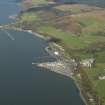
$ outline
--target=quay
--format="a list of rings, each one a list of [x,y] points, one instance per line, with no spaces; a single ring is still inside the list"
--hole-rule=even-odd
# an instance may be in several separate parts
[[[69,77],[72,77],[73,73],[73,70],[75,66],[73,63],[74,62],[69,63],[61,61],[53,61],[55,62],[50,62],[38,63],[34,63],[33,61],[32,65],[37,65],[38,67],[47,68],[45,69],[59,74]]]
[[[50,43],[48,47],[47,47],[44,49],[48,52],[49,56],[48,57],[52,56],[51,57],[56,59],[54,61],[42,62],[32,62],[32,65],[35,65],[39,67],[44,68],[47,70],[60,74],[71,78],[73,76],[74,72],[75,69],[76,71],[77,63],[76,64],[75,60],[71,59],[66,59],[64,56],[64,52],[63,48],[62,48],[54,43]],[[41,59],[45,59],[46,55],[45,57],[41,57]]]

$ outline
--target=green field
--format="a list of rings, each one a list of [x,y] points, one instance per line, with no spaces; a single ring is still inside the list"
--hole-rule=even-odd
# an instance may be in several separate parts
[[[77,5],[71,6],[73,5],[63,5],[55,7],[57,9],[65,12],[65,11],[73,14],[82,13],[82,9]]]
[[[48,26],[45,26],[38,28],[38,31],[43,34],[47,34],[47,35],[61,39],[61,40],[63,43],[71,48],[76,48],[74,47],[78,48],[82,48],[87,46],[86,45],[82,40],[71,33],[69,32],[63,32],[62,30],[54,28],[55,27]]]
[[[36,13],[30,12],[31,13],[26,13],[22,14],[20,21],[22,22],[34,22],[40,20],[40,19]],[[28,20],[29,21],[27,21],[27,20]]]
[[[104,93],[105,89],[104,91],[105,87],[105,80],[101,80],[99,79],[100,75],[101,77],[105,76],[105,51],[100,51],[102,52],[97,52],[96,55],[96,63],[95,67],[90,68],[92,69],[86,68],[85,69],[89,77],[94,84],[97,94],[100,96],[103,102],[103,104],[101,105],[105,105],[105,91]]]

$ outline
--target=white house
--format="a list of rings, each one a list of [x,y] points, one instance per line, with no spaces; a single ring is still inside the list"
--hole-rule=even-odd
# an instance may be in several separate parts
[[[99,80],[105,80],[105,76],[99,76]]]
[[[86,59],[81,61],[80,64],[85,67],[90,67],[91,68],[95,60],[92,58],[90,59]]]
[[[58,56],[60,54],[58,53],[60,52],[56,51],[53,53]]]

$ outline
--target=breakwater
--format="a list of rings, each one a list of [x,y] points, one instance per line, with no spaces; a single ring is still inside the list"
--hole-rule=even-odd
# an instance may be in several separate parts
[[[38,67],[47,68],[45,69],[59,74],[69,77],[72,77],[73,73],[73,68],[72,70],[73,66],[72,64],[70,67],[70,64],[62,62],[63,61],[54,61],[56,62],[52,62],[38,63],[32,63],[34,66],[34,64],[38,66]]]

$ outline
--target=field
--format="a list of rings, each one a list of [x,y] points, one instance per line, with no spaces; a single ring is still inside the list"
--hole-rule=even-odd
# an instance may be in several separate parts
[[[40,20],[40,19],[37,14],[33,13],[24,13],[22,17],[21,18],[21,22],[27,22],[28,19],[28,22],[34,22]]]
[[[76,36],[69,32],[63,32],[62,30],[54,28],[55,27],[45,26],[47,27],[43,26],[45,27],[39,27],[38,29],[40,33],[50,36],[55,37],[61,39],[62,42],[67,46],[71,48],[81,48],[86,47],[86,45],[81,39],[76,37]]]
[[[90,12],[89,12],[77,14],[73,13],[75,14],[64,16],[60,16],[60,17],[55,13],[54,12],[52,7],[52,9],[49,13],[49,11],[46,12],[43,10],[38,11],[34,13],[33,11],[28,13],[23,13],[21,17],[21,24],[22,22],[24,23],[26,22],[31,23],[35,22],[37,28],[35,29],[38,32],[52,36],[56,37],[62,40],[62,44],[63,43],[67,46],[71,48],[85,48],[95,43],[102,42],[104,43],[105,41],[105,30],[104,32],[105,26],[105,19],[104,21],[105,10],[101,12],[98,10],[100,12],[94,12],[96,11]],[[56,18],[53,17],[55,16]],[[38,23],[38,28],[37,26]],[[27,27],[27,24],[26,25]]]
[[[91,80],[93,83],[95,87],[97,94],[102,98],[100,99],[104,102],[103,103],[102,105],[105,105],[105,91],[104,93],[105,85],[105,80],[100,80],[99,77],[101,77],[105,76],[105,63],[98,63],[96,66],[96,67],[89,69],[85,69],[87,73],[89,76],[90,79],[91,77]]]
[[[39,4],[48,3],[47,0],[32,0],[32,3],[36,5]]]

